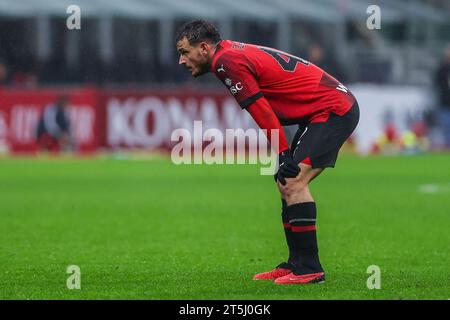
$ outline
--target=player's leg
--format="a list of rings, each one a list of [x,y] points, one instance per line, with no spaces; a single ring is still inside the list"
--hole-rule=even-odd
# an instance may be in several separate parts
[[[314,201],[309,189],[309,183],[321,173],[325,169],[321,168],[312,168],[311,165],[300,163],[299,165],[301,169],[299,175],[295,178],[286,178],[286,185],[282,185],[278,180],[277,184],[283,199],[285,199],[287,206],[297,203],[308,202]]]
[[[285,236],[289,251],[289,254],[287,262],[291,267],[295,264],[295,260],[293,250],[293,244],[292,231],[289,224],[289,218],[287,212],[287,203],[283,194],[280,190],[281,195],[282,207],[282,222],[284,230]],[[293,137],[290,141],[290,150],[295,150],[301,137],[305,134],[307,125],[304,123],[300,123],[295,133],[292,133],[292,129],[290,132]],[[293,127],[288,127],[291,128]]]
[[[296,221],[302,218],[302,213],[307,215],[306,225],[316,225],[311,220],[311,216],[315,216],[315,203],[309,190],[308,184],[324,170],[320,168],[314,169],[309,165],[300,163],[301,170],[299,174],[296,178],[288,179],[285,187],[278,182],[278,186],[282,197],[282,218],[285,235],[289,250],[289,257],[287,262],[281,263],[272,270],[267,272],[260,273],[254,276],[254,280],[274,280],[278,278],[289,274],[293,271],[302,268],[300,261],[303,259],[306,265],[310,266],[308,270],[319,269],[323,271],[319,262],[315,230],[308,230],[307,234],[303,233],[302,221]]]
[[[287,262],[283,262],[277,265],[273,270],[256,274],[253,279],[256,280],[274,280],[278,278],[289,274],[295,269],[294,260],[295,262],[293,240],[291,228],[289,224],[289,220],[286,209],[287,205],[286,201],[282,195],[281,200],[282,206],[281,210],[282,222],[286,240],[288,246],[289,252],[289,256]]]
[[[287,208],[292,204],[303,202],[315,202],[309,190],[309,183],[317,177],[324,169],[313,169],[308,165],[300,164],[301,170],[301,174],[296,178],[303,182],[307,186],[299,191],[293,190],[287,190],[283,191],[279,188],[287,189],[278,182],[278,186],[282,197],[283,206],[282,213],[282,218],[285,235],[287,242],[289,250],[289,254],[288,263],[294,266],[298,263],[298,254],[296,253],[295,238],[295,233],[293,232],[291,227],[289,214]],[[285,187],[291,188],[291,183]]]
[[[356,102],[349,112],[343,116],[331,115],[327,122],[309,124],[301,134],[295,146],[291,148],[295,160],[300,164],[301,170],[298,176],[292,179],[286,179],[286,186],[279,185],[282,198],[286,200],[286,206],[284,212],[284,224],[285,228],[287,240],[290,248],[290,261],[295,261],[294,272],[276,279],[275,282],[279,284],[324,282],[324,273],[319,259],[316,232],[316,205],[309,189],[309,183],[328,167],[334,167],[339,150],[343,144],[355,129],[359,119],[359,108]],[[269,273],[274,275],[280,267]]]
[[[294,246],[291,228],[289,224],[289,219],[287,213],[287,203],[282,193],[281,196],[281,213],[282,223],[286,241],[288,248],[288,259],[284,262],[277,265],[273,270],[256,274],[253,279],[256,280],[274,280],[279,277],[286,275],[290,273],[294,270],[295,266]],[[284,128],[288,139],[291,145],[291,150],[294,150],[297,142],[305,130],[305,125],[299,124],[298,128],[294,132],[292,126]]]
[[[309,188],[309,183],[328,167],[334,167],[340,148],[354,130],[359,120],[359,109],[356,103],[351,110],[344,116],[333,116],[325,123],[310,124],[308,132],[300,139],[297,147],[294,151],[294,159],[300,163],[301,170],[298,176],[292,179],[286,179],[286,185],[277,184],[287,203],[287,213],[294,241],[294,253],[296,261],[296,267],[293,273],[274,280],[279,284],[324,282],[324,272],[320,262],[318,248],[316,232],[316,221],[317,215],[316,204]]]
[[[313,197],[309,189],[310,182],[320,174],[324,170],[321,168],[313,168],[309,165],[300,163],[301,170],[299,175],[295,178],[291,179],[286,179],[286,185],[278,184],[280,191],[286,199],[287,207],[286,209],[290,227],[293,246],[292,251],[293,260],[295,265],[294,275],[308,275],[308,282],[315,281],[323,281],[324,272],[320,262],[318,250],[316,231],[316,205]],[[313,280],[309,278],[313,275]]]

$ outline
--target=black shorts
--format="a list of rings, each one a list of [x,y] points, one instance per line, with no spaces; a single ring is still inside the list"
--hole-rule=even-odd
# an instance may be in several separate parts
[[[300,125],[292,142],[291,149],[293,153],[294,160],[298,163],[302,162],[310,165],[314,168],[319,168],[334,167],[337,159],[338,153],[344,142],[348,139],[355,129],[359,120],[359,107],[356,100],[350,110],[342,116],[332,113],[326,122],[315,123],[311,123],[304,125]]]

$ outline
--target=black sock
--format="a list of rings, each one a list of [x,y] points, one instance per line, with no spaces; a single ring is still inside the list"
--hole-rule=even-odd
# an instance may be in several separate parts
[[[291,229],[289,222],[289,218],[287,212],[287,204],[285,200],[281,198],[282,202],[282,221],[284,229],[286,240],[288,246],[289,252],[288,263],[295,264],[296,260],[294,255],[294,251],[293,242],[294,242]]]
[[[291,227],[291,234],[293,246],[293,252],[295,263],[297,267],[295,271],[296,274],[301,274],[323,272],[323,270],[319,260],[316,232],[316,207],[315,202],[307,202],[290,205],[286,209],[287,215],[289,218],[289,223]]]

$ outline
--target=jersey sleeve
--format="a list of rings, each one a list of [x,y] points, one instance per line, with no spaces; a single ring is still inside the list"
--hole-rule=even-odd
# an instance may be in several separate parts
[[[218,58],[213,69],[215,74],[229,90],[243,110],[244,109],[263,96],[258,84],[257,79],[256,68],[244,57],[226,54],[224,54]]]
[[[272,145],[272,147],[278,154],[284,151],[289,149],[288,143],[285,134],[284,130],[266,98],[263,97],[250,105],[247,110],[261,129],[267,130],[267,138],[270,144],[272,141],[272,134],[274,133],[273,129],[274,130],[278,131],[278,145]]]

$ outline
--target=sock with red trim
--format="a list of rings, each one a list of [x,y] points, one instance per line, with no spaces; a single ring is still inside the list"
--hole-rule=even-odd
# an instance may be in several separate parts
[[[289,220],[289,224],[291,228],[291,233],[294,259],[297,267],[293,274],[303,274],[323,272],[323,270],[319,259],[316,232],[316,206],[315,202],[307,202],[303,203],[299,203],[287,206],[286,210]]]
[[[289,222],[289,218],[287,212],[287,204],[285,200],[281,198],[282,202],[282,221],[284,229],[285,236],[289,251],[288,263],[293,264],[295,265],[296,261],[294,253],[294,240],[292,234],[291,228]]]

